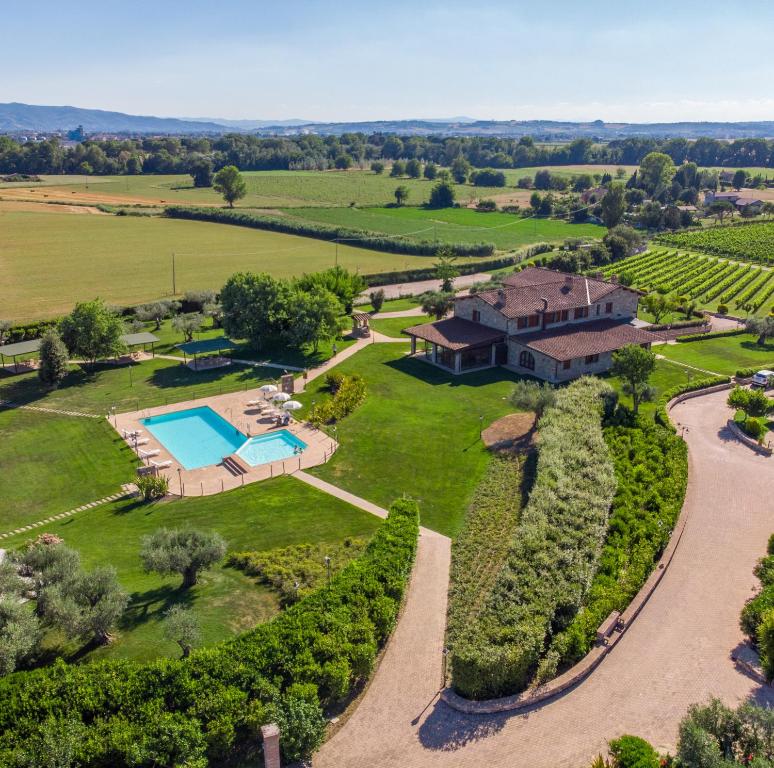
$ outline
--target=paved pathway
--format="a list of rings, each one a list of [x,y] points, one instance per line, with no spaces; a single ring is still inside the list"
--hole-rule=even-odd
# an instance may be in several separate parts
[[[399,283],[370,287],[361,294],[364,304],[371,300],[367,297],[369,293],[380,288],[384,290],[386,299],[393,299],[402,297],[419,295],[425,292],[439,290],[442,280],[432,279],[428,280]],[[454,289],[459,291],[476,283],[491,280],[491,274],[484,272],[467,275],[462,275],[454,279]]]
[[[607,740],[626,732],[641,735],[662,749],[674,749],[678,724],[689,704],[717,695],[732,705],[750,697],[774,704],[774,690],[762,687],[734,667],[729,655],[743,639],[738,626],[739,611],[756,583],[751,571],[774,526],[768,499],[774,474],[774,459],[759,456],[727,434],[726,391],[685,401],[673,410],[673,418],[683,427],[690,452],[690,481],[686,499],[687,527],[668,572],[634,624],[591,677],[561,698],[531,711],[506,715],[467,716],[453,711],[435,697],[440,681],[440,647],[445,606],[445,584],[448,561],[427,539],[422,542],[404,613],[370,686],[351,718],[315,756],[316,768],[392,767],[495,768],[580,768],[604,748]]]
[[[382,312],[372,315],[372,319],[385,319],[409,317],[424,316],[425,314],[420,306],[410,308],[410,309],[386,312]]]

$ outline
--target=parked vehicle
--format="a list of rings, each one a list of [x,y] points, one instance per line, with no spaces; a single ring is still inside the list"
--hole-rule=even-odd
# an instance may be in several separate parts
[[[761,387],[765,389],[774,386],[774,371],[768,370],[761,370],[754,374],[752,379],[751,386],[754,387]]]

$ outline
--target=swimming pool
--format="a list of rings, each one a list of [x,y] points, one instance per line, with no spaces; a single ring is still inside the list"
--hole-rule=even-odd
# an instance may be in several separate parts
[[[251,438],[240,447],[237,453],[248,465],[253,466],[289,458],[302,452],[308,445],[286,430],[274,432]]]
[[[145,418],[140,421],[148,430],[172,455],[185,469],[189,470],[220,463],[224,457],[232,454],[245,444],[247,437],[208,406],[203,406],[172,413]]]

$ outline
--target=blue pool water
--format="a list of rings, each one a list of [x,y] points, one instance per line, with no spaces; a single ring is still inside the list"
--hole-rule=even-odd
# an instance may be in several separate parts
[[[236,452],[249,466],[255,466],[292,457],[306,449],[307,445],[294,435],[285,429],[251,438]]]
[[[235,452],[248,439],[241,432],[210,408],[205,406],[167,414],[145,418],[142,422],[151,434],[161,442],[164,446],[185,469],[189,470],[220,463],[223,458]]]

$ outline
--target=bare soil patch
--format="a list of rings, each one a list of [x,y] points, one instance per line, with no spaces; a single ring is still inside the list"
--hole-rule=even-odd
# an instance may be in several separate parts
[[[0,196],[0,211],[17,211],[40,212],[85,215],[91,214],[102,215],[107,215],[95,206],[80,205],[51,204],[48,202],[41,202],[25,200],[10,199],[4,194]]]
[[[466,207],[475,209],[478,199],[490,199],[495,201],[500,208],[512,205],[517,205],[523,208],[529,206],[531,196],[534,190],[522,189],[512,189],[508,191],[493,195],[482,195],[478,198],[471,199]]]
[[[494,451],[523,451],[529,449],[534,444],[535,432],[535,415],[530,412],[509,414],[494,422],[481,433],[482,441],[487,448]]]

